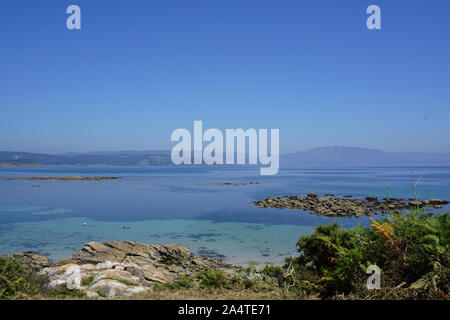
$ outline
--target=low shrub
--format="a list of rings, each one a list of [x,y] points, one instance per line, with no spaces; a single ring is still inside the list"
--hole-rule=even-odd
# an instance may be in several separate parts
[[[82,278],[81,285],[84,286],[88,286],[92,284],[94,280],[95,276],[96,275],[92,275],[88,277],[87,277],[83,279]]]
[[[38,293],[40,289],[40,282],[30,269],[24,266],[17,260],[13,258],[0,257],[0,299],[12,299],[19,295],[33,295]]]
[[[154,286],[153,290],[155,291],[172,290],[188,290],[194,288],[194,279],[188,275],[181,275],[179,279],[178,280],[171,283],[166,283],[162,284],[158,283]]]
[[[276,279],[277,282],[279,286],[282,286],[283,284],[284,279],[283,278],[283,268],[280,266],[270,265],[266,265],[264,268],[259,271],[262,274],[268,277]]]
[[[315,276],[317,290],[323,298],[342,293],[347,294],[358,291],[364,291],[367,277],[366,270],[369,265],[376,265],[382,269],[382,287],[392,287],[400,285],[405,288],[411,286],[420,288],[425,285],[435,292],[440,291],[444,294],[448,294],[449,284],[449,275],[450,213],[434,215],[427,215],[419,210],[403,213],[392,213],[387,218],[379,220],[371,220],[370,228],[359,226],[349,229],[343,229],[336,223],[316,227],[314,233],[300,238],[297,244],[300,256],[295,259],[295,267],[298,273],[299,283],[304,279],[306,274]],[[265,270],[269,273],[270,269]]]
[[[231,282],[229,278],[223,271],[217,270],[204,270],[199,273],[197,277],[198,277],[200,286],[203,288],[210,287],[218,289],[221,288],[229,288],[231,284]]]
[[[41,292],[47,297],[57,299],[65,299],[82,298],[86,298],[87,296],[85,292],[79,289],[74,288],[72,289],[68,288],[65,284],[51,289],[45,289]]]

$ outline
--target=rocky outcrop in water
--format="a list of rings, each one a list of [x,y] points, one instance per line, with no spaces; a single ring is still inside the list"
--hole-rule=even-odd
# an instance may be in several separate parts
[[[30,181],[39,180],[47,180],[66,181],[92,181],[111,180],[115,180],[120,178],[116,176],[92,176],[88,177],[70,176],[51,176],[49,177],[25,177],[5,178],[4,180],[12,181],[17,180],[26,180]]]
[[[405,209],[428,208],[433,208],[438,209],[450,202],[438,199],[425,200],[421,201],[411,199],[410,200],[389,198],[379,199],[376,197],[367,197],[364,199],[350,199],[349,195],[345,198],[329,197],[320,197],[316,194],[312,193],[308,193],[306,197],[299,197],[295,195],[273,198],[267,198],[263,200],[254,201],[253,203],[260,208],[264,208],[269,207],[274,208],[285,209],[285,208],[302,210],[329,217],[338,217],[353,216],[357,217],[364,216],[369,216],[373,214],[382,214],[391,211],[397,211]]]

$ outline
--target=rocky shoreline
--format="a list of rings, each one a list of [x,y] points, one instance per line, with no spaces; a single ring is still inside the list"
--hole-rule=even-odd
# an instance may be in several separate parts
[[[48,177],[20,177],[8,178],[4,178],[4,180],[12,181],[21,180],[33,181],[38,180],[47,180],[66,181],[94,181],[109,180],[113,180],[120,179],[119,177],[115,176],[96,176],[90,177],[70,176],[52,176]]]
[[[219,258],[209,258],[193,255],[188,248],[176,244],[162,245],[156,244],[152,245],[131,241],[110,241],[104,243],[92,242],[88,243],[78,252],[71,257],[62,259],[55,263],[48,262],[47,257],[32,253],[19,253],[4,256],[16,259],[47,279],[45,286],[49,288],[57,288],[63,284],[70,289],[77,289],[82,291],[90,298],[128,296],[141,292],[152,291],[155,285],[172,283],[184,275],[190,275],[203,270],[220,270],[231,273],[240,268],[223,263]]]
[[[408,240],[401,246],[414,248],[407,257],[392,250],[393,240],[375,230],[368,233],[355,233],[333,224],[317,228],[313,234],[300,237],[299,242],[303,249],[299,257],[287,260],[284,266],[267,265],[258,271],[253,265],[246,268],[226,264],[217,258],[209,258],[193,255],[188,248],[175,244],[164,245],[146,244],[130,241],[90,242],[71,257],[52,263],[44,256],[29,252],[0,257],[2,272],[0,292],[5,293],[1,298],[68,299],[111,299],[129,296],[133,299],[228,299],[232,298],[243,299],[333,299],[448,299],[448,260],[437,261],[443,254],[437,253],[425,260],[427,268],[423,270],[422,260],[416,260],[412,267],[410,257],[422,253],[425,236],[416,234],[422,231],[421,226],[436,225],[436,245],[448,245],[448,239],[443,238],[448,220],[445,215],[426,217],[419,222],[415,219],[390,224],[394,230],[409,232],[402,239]],[[347,268],[346,263],[357,272],[357,278],[365,284],[366,274],[359,266],[365,261],[380,261],[392,283],[378,290],[365,290],[354,283],[348,292],[336,288],[336,281],[345,281],[350,273],[343,273],[337,267],[337,258]],[[329,250],[329,241],[337,241],[347,239],[341,242],[343,252],[357,248],[361,258],[349,259],[338,251]],[[384,250],[374,250],[366,244],[373,246],[372,236],[384,242]],[[396,273],[398,264],[407,266],[412,278]],[[295,272],[294,264],[299,267],[314,266],[299,272]],[[329,230],[341,230],[333,233],[335,238],[329,239]],[[321,260],[333,262],[318,268]],[[15,289],[10,284],[25,283]],[[345,278],[336,278],[339,271]],[[331,275],[329,279],[324,278],[324,274]]]
[[[421,208],[439,209],[450,203],[446,200],[434,199],[420,201],[412,199],[408,199],[386,198],[380,199],[376,197],[367,197],[364,199],[351,199],[351,196],[336,197],[331,194],[325,194],[322,196],[312,193],[308,193],[306,197],[302,197],[295,195],[289,195],[282,197],[278,197],[274,198],[270,197],[263,200],[254,201],[253,204],[261,208],[295,209],[304,211],[308,211],[317,215],[329,217],[353,217],[370,216],[374,214],[383,214],[394,211],[410,210]]]

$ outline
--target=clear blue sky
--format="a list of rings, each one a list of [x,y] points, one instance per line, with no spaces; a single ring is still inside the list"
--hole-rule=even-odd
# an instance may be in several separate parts
[[[205,128],[280,128],[280,152],[289,152],[327,145],[361,146],[393,151],[423,151],[450,152],[450,0],[419,1],[335,0],[154,0],[128,1],[2,0],[0,4],[0,150],[58,153],[70,151],[171,149],[170,134],[176,128],[192,129],[194,120],[203,120]],[[66,7],[71,4],[80,5],[82,12],[82,31],[66,30]],[[380,5],[382,12],[382,30],[371,31],[366,28],[366,7],[371,4]]]

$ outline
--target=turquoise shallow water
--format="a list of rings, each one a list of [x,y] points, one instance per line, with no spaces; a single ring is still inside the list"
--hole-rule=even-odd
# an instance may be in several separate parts
[[[251,263],[279,263],[286,256],[295,254],[295,248],[290,244],[294,244],[300,235],[312,232],[313,228],[309,226],[283,225],[270,225],[247,223],[226,222],[218,224],[207,220],[149,220],[128,222],[125,227],[123,222],[114,222],[98,221],[82,218],[62,218],[39,222],[38,224],[26,223],[13,223],[5,225],[6,229],[2,233],[2,238],[14,239],[0,243],[0,252],[7,252],[29,250],[38,251],[54,260],[68,256],[80,249],[80,245],[92,241],[127,240],[133,240],[145,243],[178,243],[188,247],[194,252],[204,255],[221,257],[232,263],[247,265]],[[87,223],[87,227],[81,227],[83,223]]]
[[[295,244],[299,236],[313,232],[314,225],[336,221],[347,227],[360,223],[367,224],[368,218],[330,219],[295,210],[261,209],[252,205],[251,201],[271,196],[312,193],[352,194],[355,198],[370,195],[410,198],[413,194],[410,168],[301,169],[297,168],[282,168],[276,177],[260,177],[258,168],[238,167],[137,167],[115,168],[45,167],[40,168],[18,168],[0,169],[0,254],[27,251],[34,251],[48,256],[54,260],[71,255],[89,241],[132,240],[149,243],[177,243],[187,246],[195,253],[224,258],[227,262],[240,264],[259,263],[281,263],[285,256],[296,254]],[[450,199],[450,167],[418,168],[417,172],[421,177],[418,190],[420,198],[433,198]],[[47,176],[52,175],[118,175],[123,179],[107,181],[5,181],[4,177]],[[223,182],[237,182],[240,186],[224,186]],[[260,184],[247,184],[251,181]]]

